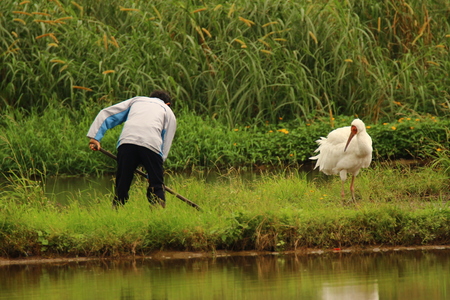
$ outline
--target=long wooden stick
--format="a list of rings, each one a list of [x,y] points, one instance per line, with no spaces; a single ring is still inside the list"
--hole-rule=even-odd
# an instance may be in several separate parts
[[[177,193],[167,186],[164,185],[164,189],[189,205],[197,209],[197,210],[201,210],[201,209],[198,205],[193,202],[189,200],[183,196]],[[115,160],[117,160],[117,158],[115,155],[108,151],[103,149],[101,147],[99,151],[106,155]],[[137,169],[136,168],[135,172],[140,175],[146,178],[147,178],[147,174]]]

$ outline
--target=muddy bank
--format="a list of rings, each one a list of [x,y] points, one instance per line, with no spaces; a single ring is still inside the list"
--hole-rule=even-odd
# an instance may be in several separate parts
[[[38,264],[58,264],[82,262],[100,260],[159,260],[182,259],[214,258],[221,257],[244,256],[277,255],[317,255],[330,254],[345,253],[364,254],[374,252],[412,251],[450,250],[450,245],[440,245],[436,246],[423,246],[401,247],[382,247],[384,246],[365,248],[345,248],[323,249],[303,249],[292,251],[275,252],[265,251],[225,251],[205,252],[171,251],[159,251],[147,256],[140,256],[100,257],[47,257],[9,258],[0,257],[0,266],[11,265]]]

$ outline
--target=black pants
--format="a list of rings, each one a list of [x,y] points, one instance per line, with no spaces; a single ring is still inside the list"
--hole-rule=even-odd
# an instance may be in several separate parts
[[[151,204],[155,204],[159,202],[165,208],[165,199],[163,175],[164,171],[163,166],[163,160],[161,156],[147,148],[131,144],[124,144],[119,146],[118,150],[117,161],[116,186],[116,196],[114,200],[116,204],[125,204],[129,197],[128,193],[133,179],[134,172],[139,165],[143,165],[148,175],[149,185],[147,192],[147,198]]]

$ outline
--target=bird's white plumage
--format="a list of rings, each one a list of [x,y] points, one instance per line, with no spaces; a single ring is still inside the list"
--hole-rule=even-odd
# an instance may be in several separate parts
[[[342,181],[345,181],[349,172],[354,176],[358,175],[360,169],[369,167],[372,159],[372,139],[368,134],[364,123],[359,118],[352,121],[351,126],[344,127],[336,129],[330,132],[326,138],[322,137],[316,141],[319,146],[315,151],[319,153],[315,156],[309,158],[313,160],[317,160],[315,168],[319,167],[319,170],[328,175],[335,175],[339,174]],[[355,134],[349,143],[346,149],[345,148],[352,131],[352,125],[356,128]]]

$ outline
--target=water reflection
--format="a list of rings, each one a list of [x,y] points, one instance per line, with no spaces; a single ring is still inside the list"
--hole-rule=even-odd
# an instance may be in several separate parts
[[[106,175],[99,177],[52,177],[46,178],[44,186],[47,197],[63,205],[65,205],[74,200],[87,203],[91,200],[107,195],[113,195],[115,175]],[[240,169],[232,168],[219,172],[215,170],[193,170],[189,172],[177,173],[172,173],[168,171],[165,177],[166,183],[169,187],[174,182],[183,182],[187,178],[195,178],[210,184],[220,180],[239,180],[251,182],[261,179],[263,175],[288,176],[292,176],[292,174],[304,174],[307,181],[332,179],[322,174],[317,170],[313,170],[313,164],[303,164],[305,165],[281,169],[276,169],[260,168],[256,170],[249,170],[246,168]]]
[[[121,261],[96,261],[71,263],[0,266],[0,299],[193,299],[370,299],[432,299],[436,300],[449,299],[450,283],[450,251],[446,250],[437,251],[416,251],[358,254],[286,255],[242,256],[189,259],[145,259]]]
[[[67,204],[71,201],[76,200],[82,202],[89,202],[90,200],[100,198],[105,195],[112,195],[114,190],[114,178],[111,174],[99,177],[50,177],[45,180],[45,186],[44,186],[47,197],[63,205]]]

